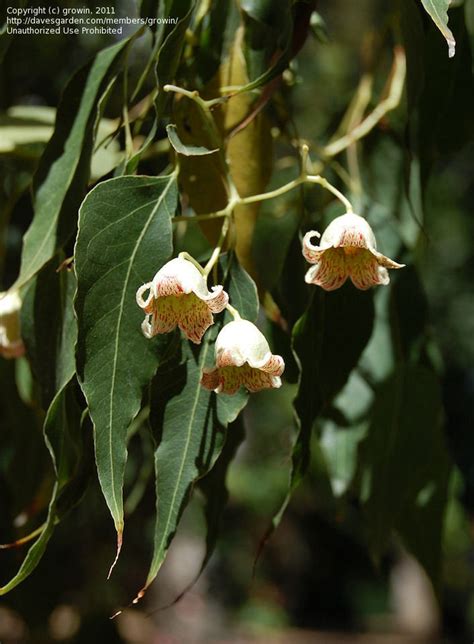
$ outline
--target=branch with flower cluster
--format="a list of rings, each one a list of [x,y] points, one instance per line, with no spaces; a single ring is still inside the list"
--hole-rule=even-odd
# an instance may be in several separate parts
[[[242,319],[239,312],[229,303],[229,297],[221,285],[215,285],[208,289],[208,277],[218,261],[227,237],[235,208],[241,206],[276,198],[304,184],[316,184],[331,192],[345,207],[346,213],[334,219],[323,234],[319,245],[313,245],[312,239],[321,235],[316,231],[308,231],[303,240],[302,251],[306,260],[313,265],[307,272],[305,281],[329,291],[337,289],[350,279],[356,288],[362,290],[389,283],[388,269],[398,269],[404,266],[378,252],[374,233],[364,218],[356,214],[349,199],[326,179],[319,174],[312,173],[308,145],[301,145],[301,169],[298,176],[281,187],[264,193],[241,197],[232,179],[218,132],[210,108],[230,97],[208,100],[202,99],[197,91],[189,91],[173,85],[166,85],[163,90],[184,95],[196,103],[201,112],[205,129],[218,150],[226,172],[227,204],[222,210],[192,217],[176,216],[173,221],[202,221],[223,218],[219,239],[204,267],[185,251],[162,267],[151,281],[141,286],[137,292],[137,303],[146,314],[141,329],[147,338],[179,328],[188,339],[199,345],[208,328],[214,323],[214,316],[228,309],[234,319],[223,327],[217,337],[215,345],[215,368],[203,372],[201,385],[218,393],[235,394],[242,386],[251,392],[280,386],[284,365],[284,359],[271,353],[267,340],[252,322]],[[355,129],[326,147],[326,156],[334,156],[368,133],[380,118],[399,103],[405,76],[405,58],[402,50],[397,48],[389,94]]]

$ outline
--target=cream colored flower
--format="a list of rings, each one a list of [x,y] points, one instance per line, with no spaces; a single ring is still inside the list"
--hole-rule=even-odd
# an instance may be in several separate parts
[[[205,332],[213,323],[213,313],[220,313],[228,303],[228,296],[221,286],[213,286],[211,293],[208,290],[205,278],[195,265],[186,259],[179,257],[168,262],[157,272],[152,281],[141,286],[138,290],[136,296],[137,303],[145,312],[146,316],[142,326],[142,330],[145,337],[150,338],[156,335],[171,332],[177,325],[192,342],[199,344]],[[148,290],[148,296],[143,297]]]
[[[329,292],[342,286],[345,281],[349,277],[357,288],[364,290],[379,284],[385,285],[390,282],[387,268],[395,269],[402,268],[405,264],[400,264],[390,259],[377,251],[374,233],[365,219],[353,213],[347,213],[333,220],[323,233],[320,245],[316,246],[311,243],[311,238],[320,234],[312,230],[306,234],[303,240],[303,254],[307,261],[315,265],[306,272],[305,282],[318,285]]]
[[[271,354],[267,340],[254,324],[246,320],[239,319],[226,324],[217,337],[215,347],[215,353],[216,367],[211,370],[205,370],[200,383],[206,388],[218,393],[235,394],[243,385],[249,392],[254,392],[264,389],[281,387],[281,381],[280,377],[284,370],[284,362],[281,356]]]
[[[25,352],[25,348],[20,333],[20,313],[22,302],[17,290],[12,292],[0,293],[0,355],[6,358],[14,358],[22,356]]]

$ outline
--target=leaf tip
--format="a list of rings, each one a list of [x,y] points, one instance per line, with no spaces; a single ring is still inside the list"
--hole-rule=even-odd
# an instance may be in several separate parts
[[[456,41],[453,39],[447,39],[448,49],[448,56],[449,58],[453,58],[455,55],[456,45]]]
[[[124,530],[121,529],[117,530],[117,548],[115,558],[110,568],[108,573],[107,580],[109,580],[111,576],[113,570],[117,562],[120,555],[121,550],[123,541],[123,531]]]
[[[145,595],[146,587],[143,587],[138,593],[136,597],[132,600],[132,604],[136,605],[143,597]]]

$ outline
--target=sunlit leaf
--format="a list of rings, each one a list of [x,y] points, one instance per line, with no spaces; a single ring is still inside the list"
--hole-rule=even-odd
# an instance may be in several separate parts
[[[148,341],[141,332],[142,312],[136,304],[135,295],[138,287],[151,279],[171,253],[171,218],[175,211],[177,194],[175,175],[160,177],[119,177],[102,183],[89,193],[81,207],[75,261],[78,289],[75,303],[79,328],[77,359],[79,377],[94,425],[97,468],[103,493],[113,517],[120,541],[123,528],[123,506],[122,493],[126,454],[127,427],[139,410],[143,388],[149,383],[159,363],[159,341]]]

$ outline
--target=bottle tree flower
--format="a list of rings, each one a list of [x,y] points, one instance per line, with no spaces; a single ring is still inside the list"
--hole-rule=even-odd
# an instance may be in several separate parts
[[[216,340],[215,347],[215,368],[203,372],[201,383],[205,388],[213,390],[217,393],[235,394],[242,386],[251,392],[272,388],[278,388],[282,385],[280,377],[284,370],[284,362],[282,357],[271,353],[267,340],[257,327],[248,320],[236,319],[223,327]]]
[[[303,240],[303,254],[307,261],[314,264],[306,273],[305,279],[307,283],[317,285],[328,291],[338,289],[349,278],[358,289],[365,290],[376,285],[387,285],[390,281],[387,269],[398,269],[405,266],[394,261],[377,251],[375,235],[366,220],[362,217],[353,213],[347,213],[333,220],[323,233],[319,247],[312,244],[311,239],[320,234],[314,231],[308,231]]]
[[[136,298],[138,305],[145,311],[146,317],[142,324],[142,330],[145,337],[150,338],[158,334],[170,332],[177,326],[182,330],[186,337],[195,343],[199,344],[205,332],[213,323],[213,313],[220,313],[228,303],[228,296],[221,285],[215,286],[209,291],[203,274],[194,263],[183,257],[178,257],[168,262],[157,272],[152,281],[141,286],[137,291]]]
[[[24,344],[20,332],[20,321],[21,299],[17,291],[0,293],[0,355],[5,358],[14,358],[22,356],[25,352]]]

